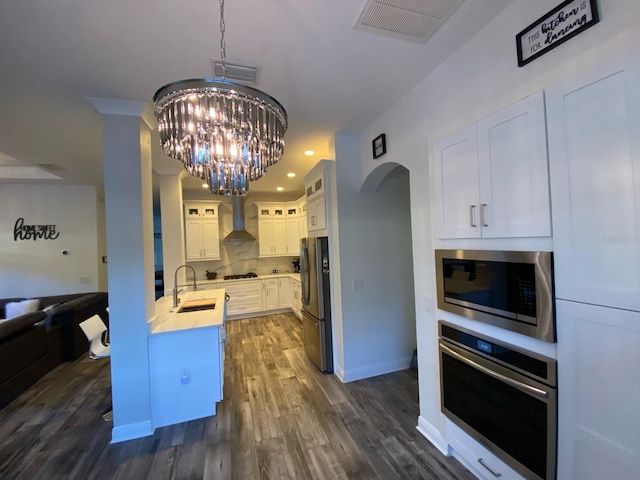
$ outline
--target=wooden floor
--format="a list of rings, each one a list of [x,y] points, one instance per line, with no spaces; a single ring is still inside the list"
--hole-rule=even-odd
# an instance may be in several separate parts
[[[227,322],[228,344],[225,362],[224,401],[219,404],[217,416],[155,430],[154,436],[110,446],[111,424],[103,421],[100,415],[110,404],[110,376],[108,360],[94,361],[85,358],[59,366],[0,413],[0,479],[208,479],[225,480],[328,479],[474,479],[455,459],[443,456],[415,430],[419,410],[416,374],[406,370],[344,385],[332,375],[323,375],[306,359],[301,339],[301,325],[291,313]]]

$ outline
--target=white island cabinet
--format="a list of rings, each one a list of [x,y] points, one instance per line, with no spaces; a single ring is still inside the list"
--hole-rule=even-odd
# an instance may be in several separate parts
[[[181,295],[181,303],[191,300],[216,298],[216,305],[214,309],[178,313],[178,308],[172,307],[172,297],[161,297],[156,303],[156,318],[152,321],[149,341],[152,417],[154,427],[162,427],[209,416],[216,414],[216,403],[222,400],[223,390],[224,345],[225,341],[224,321],[226,316],[224,289],[191,292]]]

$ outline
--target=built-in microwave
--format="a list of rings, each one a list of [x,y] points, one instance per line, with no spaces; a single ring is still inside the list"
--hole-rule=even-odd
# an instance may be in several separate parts
[[[437,282],[437,301],[439,309],[500,327],[551,343],[556,342],[553,276],[553,252],[493,251],[470,250],[435,250]]]

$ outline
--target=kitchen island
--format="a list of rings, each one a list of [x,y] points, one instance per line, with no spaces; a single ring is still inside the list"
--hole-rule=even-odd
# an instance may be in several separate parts
[[[155,310],[156,314],[150,325],[151,335],[162,333],[209,327],[222,326],[226,317],[225,301],[224,301],[226,292],[224,288],[218,288],[216,289],[191,291],[183,294],[179,297],[181,302],[177,307],[173,307],[173,299],[169,296],[160,297],[155,304]],[[178,313],[179,308],[186,302],[207,299],[216,299],[216,305],[214,309],[205,309],[197,311]]]
[[[200,300],[215,299],[215,307],[196,311],[180,312],[180,305],[173,308],[173,299],[169,297],[161,297],[156,302],[156,315],[150,323],[149,344],[152,419],[154,428],[175,424],[216,414],[216,403],[222,400],[223,388],[224,347],[226,338],[224,324],[226,318],[225,289],[185,292],[180,297],[181,305]]]

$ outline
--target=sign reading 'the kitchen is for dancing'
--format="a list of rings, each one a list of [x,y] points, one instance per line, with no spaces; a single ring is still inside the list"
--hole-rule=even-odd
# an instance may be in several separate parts
[[[597,5],[597,0],[567,0],[520,32],[516,37],[518,57],[518,66],[523,66],[590,27],[599,22],[599,17]]]

